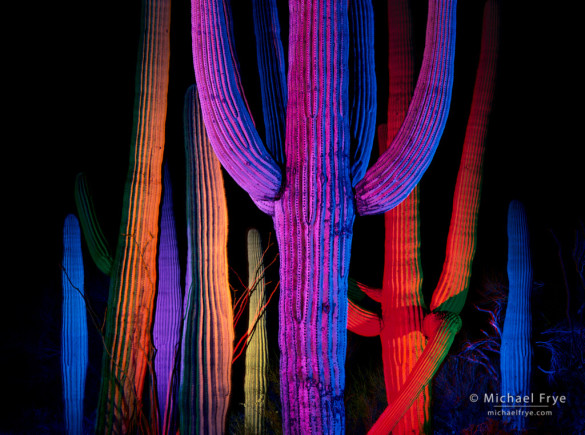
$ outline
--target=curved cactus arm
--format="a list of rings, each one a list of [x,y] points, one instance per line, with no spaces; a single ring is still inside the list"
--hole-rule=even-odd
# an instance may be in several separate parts
[[[509,395],[522,397],[530,394],[530,383],[532,359],[531,330],[532,321],[530,305],[533,275],[527,217],[524,207],[519,201],[512,201],[509,206],[508,215],[508,259],[507,270],[509,282],[509,294],[502,334],[500,354],[501,382],[501,389],[502,397]],[[504,420],[511,422],[514,429],[521,430],[525,429],[525,416],[519,416],[505,416]]]
[[[374,42],[374,14],[371,0],[356,0],[349,3],[349,24],[354,57],[353,68],[353,78],[352,82],[353,88],[350,110],[350,128],[352,143],[352,164],[351,169],[352,185],[355,186],[364,176],[368,167],[374,138],[377,106],[377,89],[375,69]]]
[[[85,174],[80,173],[76,175],[75,184],[75,202],[81,226],[89,252],[94,262],[100,271],[109,276],[111,271],[113,260],[108,242],[104,236],[96,214],[92,198],[87,183]]]
[[[479,210],[485,146],[489,120],[494,94],[499,40],[498,23],[498,0],[488,0],[484,10],[480,57],[477,70],[472,102],[454,194],[452,214],[443,269],[431,302],[431,310],[460,313],[463,308],[469,286],[472,266],[476,245],[476,233]]]
[[[223,433],[231,389],[231,365],[234,335],[232,306],[228,280],[227,249],[228,219],[227,208],[221,166],[212,149],[206,134],[196,88],[192,85],[186,93],[184,110],[185,128],[186,173],[188,249],[188,263],[184,309],[179,402],[181,433]]]
[[[238,76],[233,56],[223,2],[219,0],[192,1],[192,39],[194,70],[205,123],[210,142],[221,164],[239,185],[256,201],[269,201],[277,198],[281,187],[282,174],[278,165],[261,141],[238,85]]]
[[[455,47],[456,0],[430,0],[429,5],[425,48],[421,70],[407,115],[398,133],[390,146],[367,172],[365,176],[355,187],[357,212],[362,215],[383,213],[395,207],[409,194],[425,172],[433,157],[442,134],[449,110],[452,88]]]
[[[245,399],[245,412],[244,419],[246,432],[259,435],[265,433],[264,416],[268,383],[267,379],[268,359],[268,344],[265,308],[265,283],[264,276],[265,270],[262,258],[262,251],[260,235],[256,229],[250,229],[248,233],[248,287],[250,291],[248,329],[249,333],[246,351],[246,366],[244,387]]]
[[[62,340],[61,361],[66,433],[72,435],[83,434],[83,417],[85,384],[88,362],[88,336],[86,306],[84,298],[84,273],[79,222],[75,216],[71,214],[65,218],[63,233],[63,258],[62,285],[63,289],[62,322]]]
[[[348,302],[348,312],[347,329],[352,332],[361,336],[370,337],[378,336],[380,334],[381,326],[381,322],[379,316],[375,313],[373,313],[361,307],[354,302],[350,300]]]
[[[461,328],[461,319],[457,314],[445,312],[436,312],[428,315],[423,322],[424,331],[429,340],[425,349],[413,369],[408,379],[393,402],[389,405],[369,431],[369,435],[389,434],[423,389],[432,379],[448,352],[454,338]]]
[[[159,420],[163,434],[168,432],[174,399],[172,395],[177,353],[178,348],[182,315],[182,297],[179,256],[178,250],[173,207],[171,179],[167,163],[164,165],[163,194],[161,212],[158,258],[158,288],[153,329],[153,344],[157,350],[154,362],[159,414]]]
[[[254,0],[252,3],[257,52],[257,60],[260,78],[263,111],[266,134],[266,145],[270,153],[279,165],[283,166],[285,159],[284,155],[285,125],[287,98],[284,51],[280,35],[280,27],[276,0]]]
[[[381,302],[382,294],[382,289],[369,286],[365,284],[361,283],[350,277],[348,280],[348,295],[353,301],[359,302],[366,296],[377,302]]]

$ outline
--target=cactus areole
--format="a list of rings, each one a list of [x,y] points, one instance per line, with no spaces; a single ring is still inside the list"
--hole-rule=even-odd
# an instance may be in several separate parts
[[[290,0],[289,47],[285,147],[285,163],[281,169],[260,139],[240,90],[238,73],[230,43],[230,30],[223,2],[218,0],[192,0],[192,27],[194,68],[204,119],[212,146],[225,169],[262,209],[272,214],[280,252],[280,274],[279,331],[282,416],[284,433],[343,433],[345,426],[344,402],[347,307],[347,283],[353,226],[356,211],[361,214],[383,213],[400,203],[419,181],[432,159],[442,133],[450,104],[453,70],[456,2],[452,0],[430,0],[423,65],[405,122],[390,147],[359,181],[351,178],[349,114],[349,32],[347,0]]]

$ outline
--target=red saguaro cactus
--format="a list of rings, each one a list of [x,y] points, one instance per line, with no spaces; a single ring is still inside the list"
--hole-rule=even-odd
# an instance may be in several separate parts
[[[343,0],[290,0],[289,53],[284,161],[282,169],[262,142],[255,128],[241,92],[238,73],[233,56],[226,8],[220,0],[192,0],[192,31],[194,68],[204,119],[212,146],[225,169],[262,209],[272,215],[280,251],[280,366],[283,427],[287,433],[342,433],[345,425],[343,398],[347,315],[347,284],[351,243],[355,213],[366,214],[382,213],[398,205],[416,185],[430,163],[442,133],[449,109],[453,71],[456,2],[452,0],[431,0],[423,65],[405,121],[391,146],[366,173],[350,170],[357,162],[350,157],[349,100],[349,33],[348,2]],[[365,112],[366,117],[375,116],[375,103]],[[362,6],[371,10],[371,4],[365,1]],[[369,159],[367,152],[356,159]]]
[[[382,319],[350,303],[349,329],[361,335],[381,335],[385,380],[389,406],[372,429],[372,433],[420,433],[428,431],[430,412],[430,396],[428,384],[447,352],[461,324],[457,315],[463,307],[469,283],[472,262],[475,250],[475,235],[479,204],[483,156],[487,126],[494,90],[498,40],[497,35],[497,3],[489,0],[485,8],[480,58],[473,98],[454,195],[452,215],[443,270],[431,302],[431,314],[425,317],[426,309],[422,292],[418,206],[418,188],[414,189],[407,199],[385,215],[385,260],[383,286],[380,290],[363,288],[368,295],[382,304]],[[388,113],[388,126],[380,129],[381,149],[392,138],[405,114],[412,84],[412,58],[407,1],[391,2],[389,10],[390,48],[390,95]],[[392,17],[402,17],[395,21]]]

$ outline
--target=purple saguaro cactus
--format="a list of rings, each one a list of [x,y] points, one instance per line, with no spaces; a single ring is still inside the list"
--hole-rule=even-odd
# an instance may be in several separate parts
[[[419,181],[432,159],[446,121],[451,96],[455,39],[455,0],[431,0],[423,65],[405,122],[390,147],[360,181],[358,170],[352,180],[349,117],[349,33],[348,2],[341,0],[290,0],[289,52],[284,169],[280,167],[260,139],[241,93],[224,5],[220,0],[193,0],[192,5],[193,60],[204,120],[212,146],[225,169],[262,209],[272,215],[280,251],[280,367],[283,426],[286,433],[342,433],[345,425],[343,398],[347,313],[347,278],[355,211],[364,214],[381,213],[399,204]]]
[[[512,201],[509,206],[508,215],[508,263],[507,267],[509,283],[509,294],[502,334],[502,340],[500,353],[501,383],[501,394],[503,398],[529,395],[530,391],[531,362],[532,358],[531,329],[532,322],[530,304],[532,285],[532,268],[527,219],[524,207],[519,201]],[[513,428],[517,430],[525,429],[525,416],[521,415],[505,416],[504,420],[511,423]]]
[[[158,255],[158,280],[156,304],[153,331],[153,343],[157,351],[156,352],[154,361],[159,414],[159,422],[162,434],[172,433],[170,428],[174,398],[172,394],[174,381],[176,382],[175,368],[179,345],[182,311],[182,296],[179,258],[175,225],[173,206],[171,182],[168,165],[164,165],[164,175]]]

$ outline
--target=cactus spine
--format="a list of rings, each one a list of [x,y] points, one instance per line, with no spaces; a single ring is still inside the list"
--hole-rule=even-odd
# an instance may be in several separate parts
[[[231,389],[231,364],[234,337],[231,298],[228,281],[227,250],[227,209],[221,167],[210,146],[204,126],[196,86],[191,86],[186,93],[184,114],[186,159],[188,256],[182,345],[180,393],[180,407],[181,433],[219,434],[224,432],[226,415]]]
[[[249,303],[248,337],[245,363],[246,367],[244,388],[245,396],[245,423],[246,433],[253,434],[265,434],[264,423],[264,414],[267,390],[268,350],[268,341],[266,327],[265,305],[266,301],[263,258],[260,234],[256,229],[250,229],[248,233],[248,288],[250,293]]]
[[[170,47],[170,0],[143,0],[142,9],[141,39],[137,67],[137,82],[135,98],[134,140],[131,148],[129,170],[125,187],[122,218],[114,264],[112,269],[105,337],[106,347],[102,368],[102,382],[98,410],[97,433],[127,433],[135,430],[137,424],[151,425],[144,413],[142,396],[146,374],[152,363],[153,348],[151,334],[156,292],[157,272],[156,266],[162,165],[164,147]]]
[[[66,433],[73,435],[83,435],[83,417],[85,384],[88,362],[88,336],[86,306],[84,296],[84,271],[81,244],[81,233],[79,223],[76,217],[71,214],[65,218],[63,233],[63,268],[62,275],[63,297],[62,315],[63,319],[61,337],[62,341],[61,360]]]
[[[524,207],[519,201],[512,201],[509,206],[508,213],[508,261],[507,268],[509,283],[509,291],[501,342],[500,360],[501,376],[501,397],[516,396],[529,396],[531,371],[532,353],[531,334],[532,320],[530,303],[533,277],[527,217]],[[520,431],[526,429],[526,418],[522,414],[513,416],[505,416],[504,420],[512,424],[513,429]]]

